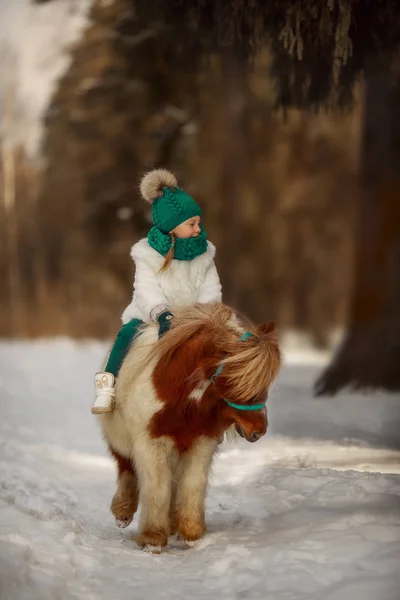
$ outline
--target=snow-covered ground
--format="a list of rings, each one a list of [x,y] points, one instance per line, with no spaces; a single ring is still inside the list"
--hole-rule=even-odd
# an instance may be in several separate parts
[[[208,533],[195,549],[185,549],[175,542],[159,557],[142,552],[131,539],[136,529],[136,519],[126,531],[117,529],[108,508],[114,489],[115,473],[90,410],[92,398],[92,375],[100,364],[107,346],[99,343],[77,343],[65,339],[30,343],[0,343],[0,600],[174,599],[351,600],[400,600],[400,450],[400,396],[381,394],[360,395],[342,394],[332,399],[313,399],[310,387],[325,358],[314,354],[290,354],[269,400],[270,433],[254,445],[239,441],[236,445],[224,444],[214,467],[207,503]]]

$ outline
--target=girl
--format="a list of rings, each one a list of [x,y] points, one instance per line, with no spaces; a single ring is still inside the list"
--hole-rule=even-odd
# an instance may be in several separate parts
[[[177,181],[174,175],[165,169],[155,169],[146,174],[141,182],[140,189],[143,198],[152,205],[152,219],[154,224],[147,237],[136,243],[130,251],[136,266],[132,301],[122,315],[123,328],[119,331],[104,371],[95,374],[96,397],[91,409],[94,414],[112,411],[115,394],[115,379],[139,325],[146,321],[153,320],[159,323],[159,337],[168,331],[173,314],[174,307],[197,303],[222,302],[221,284],[214,261],[215,251],[214,245],[206,240],[206,233],[201,223],[201,209],[190,196],[177,186]]]

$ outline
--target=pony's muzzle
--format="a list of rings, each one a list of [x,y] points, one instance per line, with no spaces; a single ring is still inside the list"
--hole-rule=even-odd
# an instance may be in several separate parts
[[[254,432],[248,433],[239,426],[241,425],[236,424],[235,427],[238,434],[247,441],[251,443],[253,443],[257,441],[264,435],[265,431],[261,432]]]

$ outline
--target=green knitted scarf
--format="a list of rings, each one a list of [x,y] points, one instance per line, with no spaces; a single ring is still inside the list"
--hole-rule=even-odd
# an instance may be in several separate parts
[[[207,235],[203,226],[200,226],[201,232],[197,237],[187,238],[175,238],[174,253],[174,259],[181,260],[191,260],[204,253],[207,249]],[[148,232],[148,241],[149,245],[162,255],[166,256],[171,247],[171,237],[167,234],[165,234],[155,226]]]

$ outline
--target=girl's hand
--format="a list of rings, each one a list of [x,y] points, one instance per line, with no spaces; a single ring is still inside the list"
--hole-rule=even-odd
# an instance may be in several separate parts
[[[172,313],[168,311],[165,311],[158,316],[157,321],[159,324],[159,331],[158,336],[159,338],[163,335],[169,330],[171,325],[171,321],[173,317]]]

